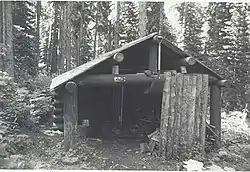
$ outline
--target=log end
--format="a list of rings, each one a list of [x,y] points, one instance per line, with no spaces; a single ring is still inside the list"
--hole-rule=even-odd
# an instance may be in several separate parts
[[[228,88],[232,86],[231,85],[230,81],[226,80],[220,80],[215,83],[215,84],[219,86]]]
[[[71,81],[69,82],[65,85],[66,90],[71,93],[77,88],[77,84],[74,82]]]

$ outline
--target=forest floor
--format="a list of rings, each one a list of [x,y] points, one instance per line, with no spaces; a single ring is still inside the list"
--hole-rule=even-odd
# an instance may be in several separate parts
[[[10,144],[8,149],[12,148],[12,155],[8,156],[8,158],[0,159],[1,168],[22,169],[55,169],[62,170],[73,169],[84,170],[88,169],[103,170],[116,170],[120,169],[125,170],[137,170],[142,169],[147,170],[176,171],[183,170],[183,160],[165,160],[159,157],[147,154],[148,153],[141,153],[140,148],[140,140],[132,139],[105,139],[83,138],[78,138],[77,148],[66,153],[63,148],[63,135],[60,133],[51,135],[42,133],[36,133],[23,130],[21,134],[14,136],[12,147]],[[201,160],[205,166],[210,166],[213,164],[217,165],[223,169],[225,167],[236,170],[246,171],[250,171],[250,141],[245,139],[235,139],[239,134],[234,133],[237,135],[230,135],[230,140],[227,138],[223,140],[223,148],[216,152],[213,152],[206,155],[205,159]],[[247,130],[250,130],[250,121],[247,125]],[[219,171],[218,168],[213,170]]]

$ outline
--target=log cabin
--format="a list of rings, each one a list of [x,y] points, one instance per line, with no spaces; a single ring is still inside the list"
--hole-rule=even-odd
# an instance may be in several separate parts
[[[152,120],[156,121],[160,121],[161,108],[164,80],[164,72],[173,70],[178,73],[187,74],[207,74],[209,79],[210,97],[210,124],[215,126],[214,132],[218,136],[216,140],[217,147],[220,147],[221,118],[221,87],[231,87],[230,82],[226,80],[201,62],[171,43],[166,39],[156,33],[151,34],[126,44],[119,48],[101,55],[93,60],[81,65],[54,78],[49,88],[55,92],[54,111],[55,116],[54,120],[58,128],[64,131],[64,135],[68,149],[75,138],[76,127],[81,124],[84,119],[88,119],[92,128],[94,133],[101,133],[102,125],[106,120],[111,121],[111,125],[118,127],[131,124],[136,122],[138,118],[135,114],[139,109],[145,113],[152,113]],[[155,122],[152,130],[159,127],[159,123]]]

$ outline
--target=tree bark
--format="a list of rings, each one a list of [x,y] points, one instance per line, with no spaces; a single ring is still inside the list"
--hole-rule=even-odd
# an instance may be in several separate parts
[[[40,57],[40,24],[41,8],[41,1],[37,1],[36,7],[36,11],[37,19],[36,18],[37,24],[36,32],[37,36],[36,34],[37,38],[36,39],[37,43],[36,48],[37,56],[35,57],[36,59],[35,58],[36,67],[38,70],[38,65]]]
[[[170,94],[171,92],[170,87],[171,77],[171,73],[169,72],[165,72],[167,73],[164,73],[165,82],[164,84],[162,100],[161,115],[160,133],[160,151],[159,153],[163,156],[161,157],[166,157],[166,149],[168,141],[167,134],[169,129],[167,124],[168,124],[170,113]]]
[[[66,7],[66,12],[67,10],[66,15],[67,13],[66,20],[66,33],[67,37],[66,42],[67,55],[66,60],[66,69],[68,72],[71,68],[71,64],[72,50],[72,45],[71,47],[72,41],[72,34],[71,30],[72,32],[71,26],[72,28],[71,21],[71,15],[72,17],[71,13],[73,2],[70,2],[70,1],[65,4],[67,4]]]
[[[163,19],[164,15],[164,2],[159,2],[159,12],[160,10],[159,15],[159,35],[162,35],[163,23],[164,25],[163,21],[164,23],[164,17]]]
[[[51,59],[52,57],[51,70],[51,74],[53,74],[57,72],[57,64],[58,56],[57,52],[58,40],[58,14],[59,16],[58,2],[54,2],[54,8],[55,10],[54,17],[53,34],[52,50],[52,54]]]
[[[142,37],[146,35],[147,33],[147,28],[146,30],[147,23],[147,19],[146,6],[147,2],[139,2],[139,37]]]
[[[117,9],[116,18],[114,32],[114,47],[117,48],[119,47],[119,32],[120,28],[119,30],[120,26],[120,16],[121,10],[120,3],[118,0],[116,3],[117,8],[115,9]]]
[[[65,86],[65,90],[64,101],[65,102],[64,107],[64,146],[66,151],[70,150],[68,149],[73,149],[76,142],[77,130],[78,112],[78,104],[77,91],[77,87],[76,83],[72,82],[68,82]]]
[[[65,47],[64,41],[65,37],[64,32],[65,32],[64,23],[64,15],[65,11],[64,9],[64,5],[60,5],[60,14],[59,21],[60,19],[59,24],[59,35],[60,41],[58,42],[59,44],[59,54],[58,56],[59,58],[57,62],[58,68],[58,74],[59,74],[63,73],[64,69],[64,45]]]
[[[96,53],[97,50],[96,51],[97,48],[97,42],[98,28],[99,20],[98,22],[99,18],[99,15],[98,17],[99,13],[99,2],[97,2],[97,9],[95,21],[95,27],[94,42],[94,50],[93,57],[94,55],[93,59],[95,59],[97,54],[97,51]]]
[[[4,67],[4,62],[3,64],[4,59],[3,52],[4,54],[3,49],[3,35],[4,37],[3,32],[4,19],[3,16],[3,1],[0,1],[0,54],[1,52],[0,57],[0,72]]]
[[[7,23],[4,23],[6,27],[6,43],[7,49],[6,56],[4,62],[5,70],[9,75],[10,76],[14,78],[14,63],[13,46],[13,39],[12,26],[13,28],[12,21],[12,5],[11,1],[6,1],[2,3],[4,3],[5,13],[5,22]]]

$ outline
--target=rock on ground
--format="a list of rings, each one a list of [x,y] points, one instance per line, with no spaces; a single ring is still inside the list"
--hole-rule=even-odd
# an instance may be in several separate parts
[[[74,165],[78,163],[79,162],[79,158],[77,157],[64,157],[62,160],[62,162],[66,165]]]

